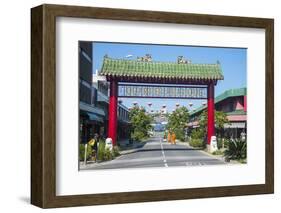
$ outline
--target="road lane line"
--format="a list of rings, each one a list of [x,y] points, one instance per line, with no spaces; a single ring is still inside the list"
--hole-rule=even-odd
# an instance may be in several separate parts
[[[162,152],[164,165],[166,167],[168,167],[167,161],[165,155],[162,142],[162,140],[160,137],[160,144]]]

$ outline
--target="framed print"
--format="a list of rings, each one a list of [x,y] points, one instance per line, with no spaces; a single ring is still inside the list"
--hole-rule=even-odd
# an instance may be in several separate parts
[[[261,194],[274,193],[274,19],[224,16],[133,10],[55,5],[42,5],[31,9],[31,200],[31,204],[44,208],[171,200]]]

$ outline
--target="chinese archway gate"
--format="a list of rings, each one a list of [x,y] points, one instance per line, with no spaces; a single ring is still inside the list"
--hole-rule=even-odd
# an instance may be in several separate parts
[[[112,59],[105,55],[100,75],[106,76],[106,78],[110,83],[109,112],[108,133],[108,137],[112,139],[114,146],[117,142],[117,119],[118,97],[139,97],[162,98],[177,98],[181,99],[185,98],[192,99],[207,99],[207,144],[210,145],[211,137],[215,135],[215,111],[214,100],[215,86],[218,80],[223,80],[223,75],[219,62],[212,64],[179,63],[146,61],[118,59]]]

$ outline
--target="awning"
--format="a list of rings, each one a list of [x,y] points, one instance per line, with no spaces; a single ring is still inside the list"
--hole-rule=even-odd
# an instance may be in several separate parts
[[[104,122],[103,118],[95,114],[87,112],[87,116],[88,115],[90,120],[92,121],[96,121],[104,123],[102,122]]]
[[[247,123],[243,122],[234,122],[236,123],[232,122],[234,123],[226,124],[225,123],[224,128],[246,128],[246,125],[245,124]]]
[[[93,113],[99,116],[105,116],[105,113],[103,109],[96,107],[94,107],[88,104],[86,104],[80,101],[79,105],[79,109],[82,111],[89,112],[89,113]]]

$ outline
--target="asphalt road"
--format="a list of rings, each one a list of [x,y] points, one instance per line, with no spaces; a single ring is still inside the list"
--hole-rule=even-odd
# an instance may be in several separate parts
[[[132,153],[124,154],[111,161],[99,163],[89,164],[85,167],[81,168],[82,170],[89,169],[108,169],[131,168],[157,167],[189,166],[196,166],[213,165],[224,164],[223,161],[208,154],[202,151],[193,149],[184,145],[177,144],[173,145],[163,141],[162,137],[155,136],[149,139],[143,147],[138,149]]]

